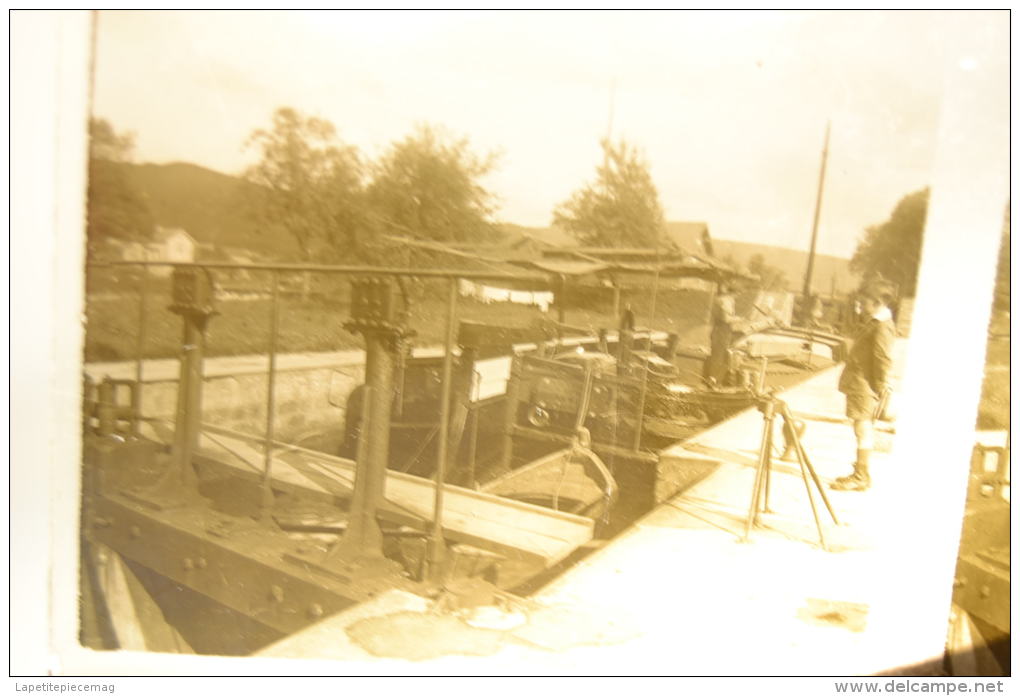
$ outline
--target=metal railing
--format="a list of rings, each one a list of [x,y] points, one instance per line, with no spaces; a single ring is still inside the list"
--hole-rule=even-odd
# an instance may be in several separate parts
[[[134,348],[135,380],[138,386],[133,390],[131,407],[137,419],[143,419],[143,403],[142,390],[152,287],[150,276],[153,268],[196,269],[211,274],[215,271],[269,274],[270,299],[266,405],[267,411],[263,441],[264,457],[261,481],[263,515],[272,508],[272,471],[276,417],[275,413],[277,358],[279,348],[281,277],[288,274],[323,274],[331,276],[408,278],[447,281],[446,316],[443,365],[437,449],[435,501],[431,533],[433,542],[432,563],[439,563],[437,555],[442,553],[442,518],[444,483],[449,445],[451,383],[453,378],[453,360],[459,280],[498,281],[544,285],[549,283],[549,275],[523,272],[475,271],[456,269],[431,269],[338,265],[205,262],[193,263],[158,261],[112,261],[89,263],[89,269],[114,268],[138,269],[138,325]],[[200,413],[189,413],[186,419],[188,423],[175,422],[175,428],[193,428],[195,439],[201,427]],[[186,461],[178,464],[190,466],[190,450]],[[179,390],[184,387],[183,381],[177,385]]]
[[[278,311],[281,292],[280,275],[284,273],[302,274],[307,273],[354,276],[379,276],[436,279],[449,279],[452,287],[450,305],[455,313],[457,300],[456,281],[460,279],[541,283],[549,282],[547,275],[531,273],[480,272],[454,269],[421,269],[340,265],[284,264],[209,262],[190,263],[161,261],[109,261],[88,263],[88,268],[127,268],[140,270],[137,289],[138,301],[138,324],[133,357],[135,380],[138,384],[144,383],[144,365],[151,291],[151,269],[156,267],[177,268],[197,268],[209,271],[261,271],[271,274],[270,293],[269,345],[266,352],[270,362],[268,373],[271,384],[275,376],[275,359],[277,351],[278,323]],[[140,392],[133,406],[138,414],[142,413],[142,398]],[[448,353],[452,347],[452,336],[448,335],[444,345]],[[267,430],[273,426],[267,423]]]

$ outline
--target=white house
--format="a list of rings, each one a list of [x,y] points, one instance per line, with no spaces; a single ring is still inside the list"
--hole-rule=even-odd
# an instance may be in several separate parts
[[[196,242],[194,238],[182,228],[169,228],[157,227],[153,240],[148,245],[148,261],[189,262],[193,262],[195,258]],[[155,267],[154,272],[159,275],[169,275],[172,269],[168,267]]]
[[[154,236],[148,241],[133,241],[111,238],[104,240],[100,247],[102,257],[134,262],[143,261],[156,262],[161,261],[186,263],[195,261],[197,250],[200,246],[190,234],[181,228],[167,228],[157,227]],[[153,275],[168,276],[173,269],[168,266],[149,267]]]
[[[191,262],[195,260],[197,244],[194,238],[182,228],[166,228],[158,227],[151,241],[145,242],[136,241],[124,242],[117,241],[111,243],[112,248],[119,251],[121,258],[126,261],[144,261]],[[157,266],[149,269],[154,275],[165,276],[171,274],[172,268],[168,266]]]

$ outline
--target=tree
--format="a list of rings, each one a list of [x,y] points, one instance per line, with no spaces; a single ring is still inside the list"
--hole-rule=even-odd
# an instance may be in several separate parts
[[[150,238],[155,228],[154,218],[145,196],[130,180],[128,170],[134,147],[134,137],[132,133],[118,134],[105,119],[91,119],[89,125],[89,153],[86,228],[89,256],[94,257],[109,240],[134,241],[143,241]]]
[[[898,203],[889,219],[880,225],[872,226],[867,229],[863,238],[859,243],[850,263],[851,270],[862,274],[867,278],[879,277],[896,285],[901,296],[911,296],[915,294],[929,193],[926,188],[904,196]]]
[[[245,177],[252,185],[252,213],[262,234],[286,234],[294,237],[304,261],[355,255],[359,252],[359,229],[365,225],[364,166],[357,149],[339,142],[333,123],[323,119],[305,116],[296,110],[284,107],[275,111],[271,130],[256,129],[245,144],[260,151],[260,160],[245,171]]]
[[[657,247],[664,224],[664,213],[647,164],[637,150],[623,141],[615,145],[604,139],[601,143],[604,156],[603,164],[596,169],[596,181],[584,186],[554,210],[553,224],[564,229],[584,245],[617,247],[624,246]]]
[[[473,153],[466,138],[457,139],[440,129],[423,123],[410,136],[392,146],[375,167],[375,174],[368,191],[373,217],[385,233],[404,235],[443,242],[478,242],[491,240],[497,232],[491,216],[495,208],[495,197],[479,181],[494,169],[499,157],[494,153],[480,156]]]
[[[95,159],[122,162],[130,162],[133,158],[135,143],[135,134],[131,132],[118,134],[109,122],[104,119],[91,118],[89,124],[89,154],[91,159]]]

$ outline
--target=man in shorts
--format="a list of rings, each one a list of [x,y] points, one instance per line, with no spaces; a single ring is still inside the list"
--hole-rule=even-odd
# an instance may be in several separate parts
[[[839,390],[846,395],[846,415],[852,421],[857,445],[857,457],[852,474],[838,479],[830,485],[832,489],[845,491],[865,491],[870,487],[869,458],[874,445],[874,422],[881,397],[887,388],[892,361],[892,351],[896,333],[889,304],[891,297],[889,290],[874,285],[863,292],[860,299],[862,325],[855,336],[839,381]]]

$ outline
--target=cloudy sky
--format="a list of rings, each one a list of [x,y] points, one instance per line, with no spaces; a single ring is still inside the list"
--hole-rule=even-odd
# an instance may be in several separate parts
[[[929,184],[947,61],[950,31],[959,15],[915,12],[699,12],[317,13],[101,12],[96,37],[94,114],[137,136],[136,159],[145,162],[188,161],[230,174],[239,173],[254,155],[243,144],[252,129],[268,126],[273,109],[285,105],[333,121],[342,139],[374,158],[421,122],[439,124],[469,139],[476,152],[502,152],[499,169],[485,182],[500,198],[499,219],[525,225],[548,226],[553,208],[592,176],[600,157],[598,142],[609,131],[644,150],[669,220],[706,220],[715,237],[808,248],[826,120],[833,123],[818,250],[849,257],[865,227],[885,220],[900,197]],[[1009,57],[1004,50],[998,69],[1005,75]]]

